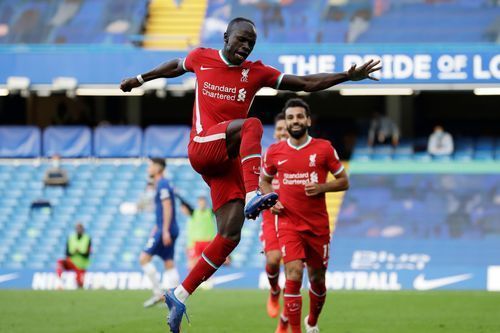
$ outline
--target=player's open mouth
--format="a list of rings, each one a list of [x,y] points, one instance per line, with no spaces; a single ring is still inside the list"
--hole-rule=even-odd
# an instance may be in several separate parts
[[[248,54],[248,53],[243,52],[239,51],[235,53],[235,55],[238,59],[243,60],[245,60],[247,58]]]

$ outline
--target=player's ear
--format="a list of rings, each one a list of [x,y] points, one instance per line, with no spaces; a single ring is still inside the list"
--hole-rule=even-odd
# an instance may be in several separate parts
[[[311,117],[309,115],[307,118],[307,123],[308,127],[311,127],[312,123]]]
[[[225,32],[223,36],[224,36],[224,42],[227,43],[228,41],[228,36],[229,36],[227,32]]]

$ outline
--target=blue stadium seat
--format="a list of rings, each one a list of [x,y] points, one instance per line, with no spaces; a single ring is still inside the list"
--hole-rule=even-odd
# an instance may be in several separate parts
[[[36,157],[40,156],[41,150],[41,135],[38,127],[30,126],[0,126],[0,157],[19,157],[21,158]]]
[[[91,156],[91,132],[90,128],[83,126],[48,126],[43,133],[43,152],[44,156],[49,157],[57,154],[63,157],[74,158]]]
[[[190,128],[186,126],[150,126],[145,130],[144,137],[144,154],[148,157],[187,157],[187,147],[189,142],[190,132]]]
[[[133,126],[99,126],[94,131],[94,152],[97,157],[105,158],[114,157],[137,157],[141,156],[142,150],[142,133],[139,127]]]

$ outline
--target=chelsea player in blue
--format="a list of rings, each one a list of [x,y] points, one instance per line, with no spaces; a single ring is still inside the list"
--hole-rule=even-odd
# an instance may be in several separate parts
[[[164,262],[165,271],[164,276],[168,288],[176,287],[179,283],[179,275],[174,262],[174,247],[179,231],[175,216],[174,192],[167,179],[163,177],[164,172],[166,168],[166,163],[164,159],[154,158],[150,160],[148,168],[148,174],[155,186],[155,204],[156,224],[147,243],[140,256],[140,263],[145,274],[151,280],[153,291],[153,296],[144,303],[144,307],[150,307],[162,301],[163,294],[157,270],[151,261],[154,255],[159,256]]]

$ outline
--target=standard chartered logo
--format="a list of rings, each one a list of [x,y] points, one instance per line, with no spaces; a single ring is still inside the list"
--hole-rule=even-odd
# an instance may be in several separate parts
[[[237,87],[233,87],[222,85],[218,85],[212,84],[208,82],[204,82],[202,90],[202,94],[209,97],[224,100],[241,102],[245,102],[247,92],[245,88],[237,89]]]
[[[244,88],[240,88],[238,92],[238,96],[237,101],[240,102],[244,102],[246,98],[246,90]]]

